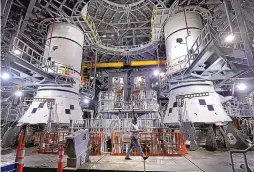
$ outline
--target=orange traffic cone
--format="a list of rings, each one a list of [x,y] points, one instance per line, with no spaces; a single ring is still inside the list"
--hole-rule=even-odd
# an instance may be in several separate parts
[[[64,164],[63,160],[64,156],[64,150],[63,146],[62,146],[59,151],[59,152],[58,167],[57,172],[63,172],[63,168]]]
[[[183,134],[181,137],[181,145],[182,155],[188,154],[187,153],[187,149],[185,144],[184,143]]]
[[[185,144],[182,144],[182,153],[183,155],[187,154],[187,149]]]
[[[18,160],[18,164],[19,162],[18,167],[18,172],[23,172],[24,162],[25,149],[25,145],[23,144],[22,144],[19,155]]]

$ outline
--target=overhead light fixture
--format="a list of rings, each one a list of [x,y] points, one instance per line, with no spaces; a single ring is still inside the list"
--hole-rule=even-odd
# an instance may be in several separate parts
[[[9,73],[5,72],[4,73],[3,72],[1,76],[3,80],[7,80],[11,77]]]
[[[102,35],[103,38],[106,38],[106,35]]]
[[[22,96],[23,92],[22,94],[22,91],[19,90],[15,92],[15,95],[19,97]]]
[[[114,34],[112,34],[111,37],[114,37]]]
[[[141,82],[142,80],[142,78],[141,77],[137,77],[137,82]]]
[[[91,101],[87,98],[85,98],[84,101],[85,104],[87,104]]]
[[[232,42],[235,38],[234,34],[230,33],[232,34],[227,35],[225,39],[226,42]]]
[[[246,84],[242,83],[241,83],[237,85],[237,88],[241,91],[245,90],[247,88]]]
[[[18,55],[22,54],[20,53],[22,52],[16,49],[15,51],[14,49],[14,54]]]
[[[153,71],[154,76],[158,76],[160,74],[159,69],[158,71],[157,69]]]
[[[165,72],[161,72],[160,75],[160,76],[164,76],[165,74]]]

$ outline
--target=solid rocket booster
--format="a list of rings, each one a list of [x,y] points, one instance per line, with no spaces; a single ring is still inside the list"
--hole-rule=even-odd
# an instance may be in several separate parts
[[[230,117],[225,112],[218,96],[214,89],[213,83],[209,81],[196,81],[194,82],[183,82],[179,84],[174,84],[170,85],[169,101],[164,120],[164,123],[175,125],[177,125],[181,122],[189,121],[195,123],[204,123],[208,124],[225,123],[231,121]],[[184,60],[189,50],[197,39],[201,33],[203,26],[202,19],[200,15],[195,12],[186,12],[185,16],[183,11],[177,14],[169,18],[166,22],[164,29],[167,60],[170,64],[169,71],[166,73],[173,73],[178,71],[182,69],[178,65],[180,61]],[[178,38],[182,38],[182,42],[176,41]],[[189,34],[187,32],[187,27],[188,27]]]
[[[164,27],[164,31],[165,41],[167,60],[170,64],[175,66],[170,70],[176,71],[180,68],[177,66],[178,62],[184,59],[187,54],[187,47],[190,49],[193,44],[196,40],[200,34],[203,27],[202,19],[200,15],[194,12],[186,12],[186,20],[183,12],[181,12],[169,18],[166,23]],[[181,43],[180,43],[176,41],[178,38],[182,38],[183,42]],[[188,30],[189,34],[187,34],[187,28],[188,26]],[[186,25],[187,22],[187,27]]]
[[[68,124],[70,119],[82,119],[82,111],[79,105],[79,89],[81,81],[81,76],[80,74],[82,57],[84,37],[83,31],[75,25],[60,22],[56,22],[52,30],[53,23],[48,30],[47,43],[44,54],[45,59],[51,58],[50,62],[53,67],[46,69],[50,72],[57,74],[62,74],[66,71],[68,71],[67,77],[75,82],[71,85],[73,86],[69,86],[58,84],[50,84],[53,86],[43,86],[39,87],[36,95],[34,100],[29,108],[20,120],[19,123],[40,124],[38,123],[46,124],[49,120],[53,123]],[[51,111],[51,116],[49,110],[44,100],[48,98],[55,99],[55,103]],[[52,40],[50,46],[47,44],[51,41],[48,40]]]

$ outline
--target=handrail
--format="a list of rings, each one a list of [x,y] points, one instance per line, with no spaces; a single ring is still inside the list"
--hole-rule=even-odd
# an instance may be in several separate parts
[[[203,29],[202,29],[200,34],[193,44],[189,50],[187,55],[185,56],[182,56],[176,59],[173,59],[173,61],[177,61],[177,63],[170,64],[172,63],[172,61],[167,63],[167,68],[170,69],[174,70],[175,69],[178,71],[181,70],[183,74],[184,73],[186,69],[190,66],[200,52],[208,45],[213,38],[215,38],[212,32],[212,29],[209,24],[206,24]],[[174,74],[176,71],[172,71],[168,73],[170,74]],[[215,31],[214,35],[216,33]],[[184,57],[184,59],[182,58]]]
[[[82,128],[86,128],[90,130],[91,131],[96,132],[100,131],[101,132],[105,132],[109,133],[119,131],[130,131],[131,123],[132,119],[130,118],[121,118],[117,119],[86,119],[74,120],[70,120],[70,128],[71,130],[75,129],[74,130]],[[152,130],[152,129],[160,127],[159,124],[160,126],[159,118],[141,118],[137,121],[140,128],[140,129],[145,130]]]
[[[250,151],[254,151],[254,150],[251,150],[254,148],[254,144],[251,145],[247,148],[244,150],[232,150],[228,153],[230,153],[230,158],[232,166],[232,168],[233,172],[235,172],[233,157],[233,154],[236,153],[242,153],[244,157],[245,168],[246,172],[250,172],[249,170],[247,158],[246,153]]]
[[[158,109],[157,98],[156,92],[153,90],[141,90],[137,95],[133,93],[131,97],[131,102],[124,102],[123,95],[117,95],[119,96],[118,98],[120,99],[115,99],[115,93],[112,91],[101,91],[99,94],[99,111],[108,111],[108,112],[116,110],[120,108],[123,110],[132,110],[132,108],[134,108],[140,110],[149,111],[153,111]],[[117,107],[114,105],[121,105],[122,106]],[[135,102],[137,103],[132,103]]]
[[[17,37],[15,37],[14,36],[13,43],[10,47],[9,52],[16,57],[21,59],[21,60],[25,61],[31,65],[48,74],[54,74],[66,76],[67,75],[72,74],[74,73],[73,66],[72,66],[65,64],[60,63],[55,61],[49,61],[41,54],[32,48],[27,44],[23,41]]]

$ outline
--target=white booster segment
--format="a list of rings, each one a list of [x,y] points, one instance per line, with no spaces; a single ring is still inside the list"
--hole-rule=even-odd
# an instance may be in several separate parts
[[[58,84],[50,84],[53,86],[43,86],[39,87],[36,95],[34,100],[29,108],[19,122],[21,123],[36,124],[43,123],[41,124],[46,124],[49,120],[53,123],[68,124],[70,119],[82,119],[82,111],[79,105],[79,86],[81,82],[81,76],[80,74],[82,57],[84,36],[83,31],[76,26],[71,24],[65,23],[60,23],[56,22],[52,30],[52,25],[49,27],[47,39],[47,43],[44,54],[45,59],[51,58],[50,63],[54,66],[56,66],[57,70],[53,70],[51,71],[60,74],[65,71],[68,71],[68,75],[64,76],[75,81],[73,85],[69,86]],[[46,98],[55,100],[51,114],[46,102],[44,102]],[[51,39],[50,50],[48,44],[50,39]]]
[[[177,66],[178,62],[184,59],[184,58],[187,54],[187,47],[188,45],[188,49],[190,49],[193,44],[196,40],[200,34],[203,27],[202,19],[200,15],[194,12],[186,12],[186,20],[185,19],[184,12],[180,12],[169,18],[166,22],[164,29],[165,42],[167,59],[168,63],[172,66],[175,66],[170,69],[170,70],[175,71],[179,70],[179,67]],[[182,39],[182,42],[177,42],[178,37]],[[187,33],[187,32],[186,22],[188,27],[189,37]],[[186,46],[186,38],[187,40],[187,44]]]
[[[231,121],[231,119],[226,113],[220,101],[219,95],[215,92],[214,87],[212,82],[208,81],[199,81],[195,82],[187,82],[179,84],[171,85],[170,90],[169,101],[167,109],[167,113],[164,119],[164,123],[171,124],[179,124],[180,121],[186,122],[189,121],[195,123],[215,124],[218,123],[226,123]],[[181,113],[178,112],[181,111]]]
[[[178,84],[174,84],[170,85],[169,97],[169,101],[166,113],[164,119],[163,123],[174,125],[178,125],[182,122],[191,122],[197,124],[199,123],[204,124],[222,124],[231,121],[231,119],[226,113],[220,101],[219,95],[215,92],[213,83],[209,81],[195,81],[191,82],[182,82]],[[186,48],[190,49],[201,33],[202,28],[203,30],[203,25],[201,16],[195,12],[186,12],[186,17],[183,11],[179,13],[174,15],[167,20],[164,29],[167,59],[168,63],[170,64],[169,68],[169,72],[175,72],[180,70],[178,63],[184,59],[188,52]],[[187,34],[187,29],[186,24],[187,22],[188,30],[189,34]]]

